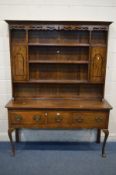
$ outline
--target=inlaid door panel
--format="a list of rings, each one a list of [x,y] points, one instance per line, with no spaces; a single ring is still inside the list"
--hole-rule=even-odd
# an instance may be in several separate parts
[[[105,70],[106,54],[106,48],[104,47],[92,47],[91,52],[91,58],[90,73],[90,80],[94,82],[103,82],[105,77]]]
[[[12,47],[12,58],[13,74],[13,80],[18,81],[23,81],[27,79],[27,50],[25,45],[21,46],[23,45],[16,45]]]

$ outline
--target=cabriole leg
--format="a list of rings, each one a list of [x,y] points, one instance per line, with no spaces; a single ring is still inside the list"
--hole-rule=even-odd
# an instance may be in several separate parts
[[[106,157],[105,150],[106,143],[109,133],[108,129],[103,129],[103,131],[105,135],[102,147],[102,157]]]
[[[12,132],[16,129],[12,128],[9,128],[8,131],[8,135],[10,140],[12,152],[13,156],[15,155],[15,146],[13,142],[12,136]]]

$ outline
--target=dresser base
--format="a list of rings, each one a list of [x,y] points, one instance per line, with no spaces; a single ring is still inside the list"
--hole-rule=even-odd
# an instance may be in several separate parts
[[[16,141],[17,142],[21,141],[20,140],[20,136],[19,131],[21,129],[45,129],[56,130],[54,129],[60,130],[64,129],[67,130],[88,129],[97,129],[97,134],[96,143],[100,143],[101,130],[104,130],[103,131],[105,135],[102,148],[102,157],[105,157],[105,147],[109,132],[108,129],[109,118],[109,114],[111,107],[105,100],[101,101],[95,101],[67,100],[60,100],[56,99],[54,100],[40,99],[38,100],[11,100],[6,106],[8,109],[8,114],[9,126],[8,133],[12,148],[12,152],[14,156],[15,154],[15,145],[13,142],[12,136],[12,132],[15,131]]]

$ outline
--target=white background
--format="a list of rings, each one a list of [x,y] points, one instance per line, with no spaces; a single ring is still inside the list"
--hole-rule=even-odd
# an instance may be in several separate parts
[[[110,21],[114,22],[110,25],[109,38],[107,69],[106,81],[105,92],[105,98],[110,102],[113,107],[113,109],[110,114],[109,126],[110,134],[109,140],[113,141],[116,140],[116,0],[57,0],[0,0],[0,141],[8,141],[7,131],[8,127],[7,114],[7,110],[5,109],[5,105],[12,96],[11,87],[11,81],[10,62],[9,45],[8,24],[3,20],[7,19],[12,20],[65,20],[73,20],[80,21],[78,20],[91,21]],[[89,130],[88,132],[82,131],[78,132],[72,131],[34,131],[24,130],[22,133],[22,140],[65,140],[71,141],[82,140],[86,140],[90,141],[94,140],[94,133]]]

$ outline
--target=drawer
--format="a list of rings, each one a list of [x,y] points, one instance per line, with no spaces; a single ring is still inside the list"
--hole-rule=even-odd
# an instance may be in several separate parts
[[[10,122],[11,124],[20,125],[31,125],[29,124],[34,125],[40,125],[38,126],[42,125],[45,125],[47,121],[47,119],[43,112],[39,111],[17,111],[15,112],[14,110],[13,112],[9,112]]]
[[[94,112],[90,111],[91,112],[87,111],[83,112],[84,111],[80,111],[78,112],[74,112],[70,115],[72,116],[71,119],[71,124],[75,129],[75,127],[80,128],[107,128],[108,126],[108,113],[106,112],[100,112],[92,111]]]
[[[52,128],[50,127],[59,128],[57,127],[62,128],[66,128],[70,126],[70,112],[58,111],[53,111],[55,112],[50,111],[49,113],[48,111],[47,121],[48,127]]]

